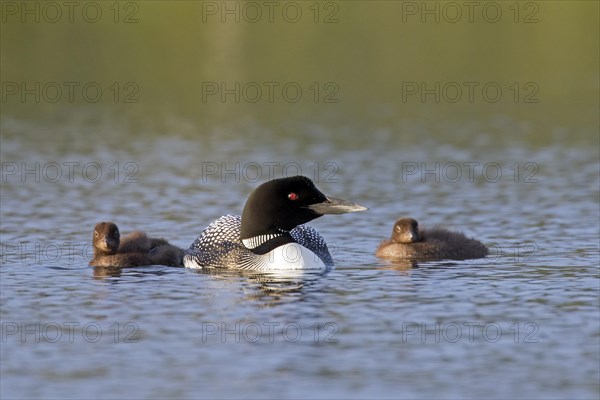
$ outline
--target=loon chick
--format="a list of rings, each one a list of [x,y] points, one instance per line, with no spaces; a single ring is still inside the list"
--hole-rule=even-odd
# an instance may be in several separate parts
[[[104,267],[131,267],[151,265],[182,266],[183,251],[179,248],[171,245],[163,239],[152,239],[147,237],[144,232],[137,231],[127,236],[121,241],[118,227],[113,222],[102,222],[95,225],[93,239],[94,257],[89,264],[91,266]]]
[[[377,257],[388,259],[402,259],[435,260],[450,259],[461,260],[485,257],[488,253],[487,247],[476,239],[468,238],[463,234],[439,228],[419,230],[417,221],[411,218],[401,218],[396,221],[390,240],[383,241],[378,247],[375,253]]]
[[[296,176],[271,180],[262,184],[253,190],[246,202],[241,216],[226,215],[212,222],[200,235],[185,252],[183,263],[186,268],[234,268],[250,270],[268,270],[315,269],[325,270],[333,267],[333,262],[326,243],[316,230],[303,224],[326,214],[339,214],[366,210],[365,207],[335,198],[327,197],[317,189],[309,178],[302,176]]]
[[[157,247],[170,244],[167,241],[161,238],[160,239],[154,238],[150,238],[142,231],[135,231],[121,238],[119,247],[118,248],[118,253],[148,253],[153,249]]]

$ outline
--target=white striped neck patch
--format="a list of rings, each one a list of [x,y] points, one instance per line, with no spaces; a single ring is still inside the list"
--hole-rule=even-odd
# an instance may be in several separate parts
[[[256,249],[256,248],[273,239],[284,236],[283,234],[267,234],[263,235],[260,235],[245,239],[242,239],[242,242],[245,247],[249,249]]]

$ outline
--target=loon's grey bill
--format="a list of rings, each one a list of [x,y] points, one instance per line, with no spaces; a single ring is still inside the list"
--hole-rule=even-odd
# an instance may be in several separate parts
[[[362,211],[369,209],[359,204],[349,202],[338,198],[328,197],[326,201],[308,206],[312,210],[320,214],[339,214]]]

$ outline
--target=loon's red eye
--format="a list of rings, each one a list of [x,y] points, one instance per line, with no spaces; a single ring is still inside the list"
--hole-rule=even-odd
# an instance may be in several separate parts
[[[298,199],[298,195],[296,193],[292,192],[288,194],[288,199],[289,199],[293,201],[297,200]]]

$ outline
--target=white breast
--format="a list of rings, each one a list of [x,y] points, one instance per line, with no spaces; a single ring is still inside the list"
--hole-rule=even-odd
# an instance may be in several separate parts
[[[261,256],[260,269],[263,270],[281,270],[304,269],[310,269],[325,270],[326,267],[322,260],[314,253],[306,248],[297,243],[288,243],[272,250],[272,251]]]

